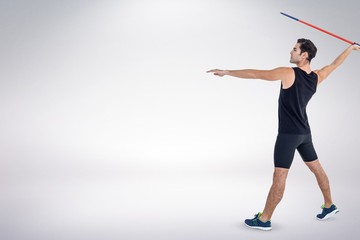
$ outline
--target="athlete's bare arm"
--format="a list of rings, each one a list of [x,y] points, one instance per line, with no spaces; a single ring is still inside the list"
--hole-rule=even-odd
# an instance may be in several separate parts
[[[318,75],[318,84],[319,84],[329,76],[336,68],[340,66],[353,50],[360,50],[360,46],[354,44],[345,49],[332,63],[318,70],[313,71]]]
[[[257,79],[270,81],[274,81],[281,80],[283,83],[284,87],[286,87],[286,85],[291,85],[295,78],[295,74],[292,68],[288,67],[280,67],[270,70],[257,70],[253,69],[235,70],[225,70],[215,69],[207,71],[207,73],[213,73],[214,75],[222,77],[226,75],[240,78],[251,79]]]

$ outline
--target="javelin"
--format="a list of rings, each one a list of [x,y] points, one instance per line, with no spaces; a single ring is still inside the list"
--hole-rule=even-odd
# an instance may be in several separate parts
[[[349,40],[332,33],[323,29],[313,25],[304,21],[291,16],[282,12],[280,12],[281,14],[290,18],[294,20],[309,26],[318,30],[332,36],[348,43],[353,45],[354,44],[360,46],[360,44]]]

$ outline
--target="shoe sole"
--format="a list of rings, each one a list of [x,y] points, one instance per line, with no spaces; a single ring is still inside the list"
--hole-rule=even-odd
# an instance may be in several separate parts
[[[323,218],[322,219],[317,217],[318,220],[322,221],[330,218],[334,216],[339,212],[339,209],[337,209],[328,214]]]
[[[254,226],[250,226],[245,223],[244,222],[245,226],[249,227],[247,228],[255,229],[264,231],[268,231],[272,230],[272,227],[262,227]]]

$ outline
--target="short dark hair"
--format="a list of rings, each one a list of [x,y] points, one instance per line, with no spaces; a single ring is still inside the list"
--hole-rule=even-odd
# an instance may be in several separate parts
[[[298,44],[299,42],[300,46],[301,53],[306,52],[308,53],[308,57],[307,59],[309,62],[310,63],[312,59],[316,56],[317,50],[316,46],[314,44],[311,40],[302,38],[298,39],[297,42]]]

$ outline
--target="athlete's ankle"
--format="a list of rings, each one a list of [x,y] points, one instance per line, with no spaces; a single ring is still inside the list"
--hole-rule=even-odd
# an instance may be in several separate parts
[[[334,204],[331,202],[327,202],[323,205],[324,207],[325,208],[329,208]]]
[[[269,221],[271,219],[266,216],[267,215],[261,214],[258,219],[262,222],[265,223]]]

